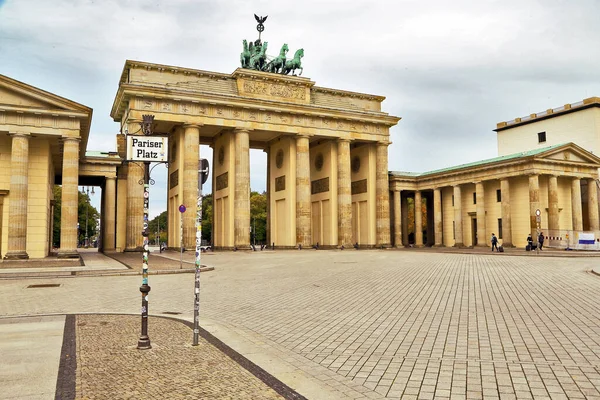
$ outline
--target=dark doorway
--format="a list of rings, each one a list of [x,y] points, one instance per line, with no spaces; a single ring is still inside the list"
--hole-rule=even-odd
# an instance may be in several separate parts
[[[472,218],[472,240],[473,246],[477,246],[478,242],[477,237],[477,220],[476,218]]]

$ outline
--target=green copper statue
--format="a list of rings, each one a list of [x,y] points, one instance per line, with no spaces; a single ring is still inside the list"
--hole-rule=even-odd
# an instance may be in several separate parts
[[[282,70],[281,73],[286,75],[290,72],[292,72],[292,75],[295,75],[295,71],[296,69],[300,69],[300,74],[298,75],[302,75],[303,69],[301,65],[301,59],[304,55],[304,49],[300,49],[295,52],[294,57],[294,58],[285,62],[285,65]]]
[[[289,50],[287,43],[283,45],[278,56],[274,58],[267,56],[266,52],[268,46],[268,42],[261,43],[260,35],[264,30],[264,23],[268,17],[260,17],[255,14],[255,18],[258,23],[257,30],[259,33],[259,38],[253,43],[243,39],[243,50],[240,57],[241,68],[249,69],[286,75],[291,72],[294,76],[296,69],[300,69],[300,76],[303,71],[301,63],[301,59],[304,55],[304,50],[300,49],[295,52],[293,59],[287,60],[287,53]]]
[[[282,70],[285,64],[286,60],[286,55],[289,50],[288,45],[284,44],[281,49],[279,56],[270,61],[265,67],[265,71],[273,73],[277,73]]]

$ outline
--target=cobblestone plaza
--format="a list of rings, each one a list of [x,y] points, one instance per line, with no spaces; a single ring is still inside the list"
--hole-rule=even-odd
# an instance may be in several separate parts
[[[592,257],[548,257],[489,254],[453,254],[425,251],[343,251],[223,253],[205,255],[204,262],[217,268],[202,275],[201,325],[228,345],[307,398],[600,398],[600,327],[596,307],[599,301],[600,278],[590,272],[599,259]],[[139,313],[138,277],[112,276],[44,279],[43,283],[59,283],[59,288],[26,288],[40,280],[0,280],[0,316],[93,313]],[[181,313],[177,316],[188,320],[192,317],[193,278],[191,274],[151,276],[150,314]],[[152,337],[157,318],[150,318],[149,332]],[[131,370],[115,371],[126,378]],[[129,341],[132,347],[138,338],[133,334]],[[166,345],[155,339],[155,346]]]

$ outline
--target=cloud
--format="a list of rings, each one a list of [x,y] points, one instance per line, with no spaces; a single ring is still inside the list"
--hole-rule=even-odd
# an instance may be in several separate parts
[[[420,172],[496,156],[495,123],[600,94],[600,48],[597,44],[600,3],[593,0],[566,2],[559,0],[531,1],[510,0],[474,2],[470,0],[442,1],[376,1],[306,0],[301,2],[261,1],[128,0],[53,0],[0,0],[0,73],[82,103],[95,109],[88,149],[113,150],[118,127],[109,115],[124,61],[130,59],[229,73],[237,67],[242,39],[254,40],[257,35],[253,13],[269,16],[262,36],[274,54],[286,42],[292,52],[301,47],[305,49],[304,74],[320,86],[384,95],[383,111],[403,118],[391,131],[393,144],[389,149],[389,169]],[[266,168],[263,154],[251,152],[251,186],[253,190],[265,190]],[[166,188],[166,177],[156,182]]]

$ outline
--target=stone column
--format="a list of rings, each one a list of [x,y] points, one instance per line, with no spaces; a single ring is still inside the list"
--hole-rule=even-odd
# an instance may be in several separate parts
[[[103,219],[104,219],[102,224],[104,233],[103,234],[103,246],[105,251],[114,251],[116,247],[115,237],[116,219],[116,176],[107,176],[106,178],[104,191],[103,195],[104,199]]]
[[[402,241],[402,220],[401,215],[402,217],[401,206],[401,191],[397,189],[393,191],[394,195],[393,203],[394,209],[394,245],[396,248],[400,248],[404,247]]]
[[[572,181],[571,195],[572,211],[572,215],[573,231],[583,231],[582,203],[581,188],[581,180],[575,177]]]
[[[435,188],[433,193],[434,197],[433,205],[434,211],[434,246],[439,247],[443,245],[443,222],[442,213],[441,188]]]
[[[476,192],[476,207],[477,229],[477,238],[478,246],[483,247],[487,247],[488,245],[487,239],[486,220],[485,208],[484,187],[483,182],[475,182]]]
[[[530,215],[530,232],[535,241],[537,230],[536,210],[540,208],[539,183],[539,175],[529,175],[529,193]]]
[[[588,179],[588,203],[589,225],[591,231],[595,231],[600,230],[600,225],[598,209],[598,193],[596,181],[593,179]]]
[[[549,176],[548,191],[548,203],[549,209],[548,226],[549,230],[555,231],[552,235],[557,235],[559,228],[559,219],[558,190],[557,177],[558,176],[554,175]]]
[[[271,198],[271,183],[270,185],[271,177],[271,173],[270,168],[271,164],[270,157],[270,147],[268,147],[264,149],[267,157],[267,177],[266,188],[267,196],[266,203],[267,209],[266,232],[266,244],[270,246],[271,240],[271,206],[270,202]]]
[[[143,162],[128,162],[127,175],[127,197],[126,244],[125,251],[142,251],[143,239],[142,235],[143,225],[143,210],[144,200],[143,196],[144,190],[143,184],[144,176],[144,166]],[[127,123],[130,134],[134,133],[141,134],[141,130],[140,121],[131,120]]]
[[[501,208],[502,230],[502,243],[503,247],[513,247],[512,236],[511,218],[510,195],[510,185],[508,179],[503,179],[500,181],[501,193]]]
[[[379,247],[390,245],[390,223],[389,200],[389,187],[388,164],[388,150],[389,142],[378,142],[376,146],[376,245]]]
[[[352,246],[352,211],[351,178],[350,141],[346,139],[339,139],[337,148],[338,150],[338,164],[337,169],[338,175],[338,179],[337,183],[338,187],[338,245],[346,247]]]
[[[183,180],[183,203],[186,207],[186,211],[183,215],[183,245],[186,250],[195,250],[196,244],[196,226],[195,228],[197,208],[199,165],[199,145],[200,125],[188,124],[183,126],[184,131],[183,170],[182,178]]]
[[[28,193],[28,188],[29,134],[21,133],[11,134],[12,138],[10,173],[9,211],[8,232],[8,248],[4,259],[28,259],[29,257],[26,251],[27,233]]]
[[[79,150],[80,138],[64,138],[62,179],[61,218],[60,249],[58,253],[58,257],[63,258],[78,258],[77,248],[78,234],[77,230],[78,216],[78,193],[79,159]]]
[[[235,209],[234,222],[234,245],[238,248],[250,248],[250,175],[249,152],[249,130],[245,129],[236,129],[235,134],[235,190],[234,205]]]
[[[309,137],[304,135],[296,137],[296,243],[308,248],[311,244],[311,201],[310,178],[309,141]]]
[[[460,185],[453,186],[454,200],[454,214],[455,228],[455,242],[454,247],[464,247],[463,237],[462,216],[462,210],[461,189]]]
[[[408,203],[406,196],[402,196],[402,191],[400,194],[400,201],[401,215],[405,215],[406,216],[409,214]],[[407,244],[409,244],[408,241],[408,224],[406,223],[401,223],[402,237],[402,245],[404,242],[404,240],[407,240]]]
[[[414,201],[415,223],[415,247],[423,247],[423,237],[422,214],[422,199],[421,192],[417,190],[415,193]]]

